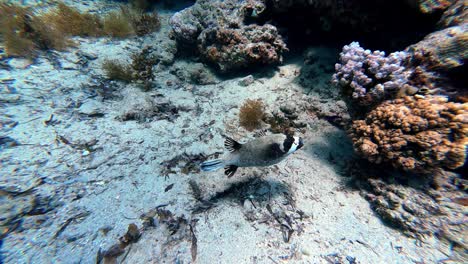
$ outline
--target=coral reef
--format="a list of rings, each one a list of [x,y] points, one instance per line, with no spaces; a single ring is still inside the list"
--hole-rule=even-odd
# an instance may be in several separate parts
[[[357,102],[361,105],[375,105],[387,99],[395,98],[401,88],[406,87],[416,93],[418,88],[411,89],[408,85],[408,77],[412,73],[405,68],[404,63],[408,55],[406,52],[394,52],[385,57],[385,52],[365,50],[359,46],[359,43],[354,42],[349,45],[345,45],[340,55],[340,62],[335,65],[336,73],[333,75],[332,82],[337,85],[341,86],[344,90],[345,94],[351,94],[353,100]]]
[[[419,39],[432,30],[439,17],[433,14],[439,14],[452,7],[456,1],[425,1],[413,0],[390,2],[381,0],[375,1],[325,1],[321,0],[313,1],[280,1],[255,0],[243,1],[215,1],[199,0],[192,6],[176,13],[170,21],[175,37],[180,44],[184,44],[193,49],[197,43],[198,51],[203,58],[219,66],[222,71],[259,64],[273,64],[281,62],[281,54],[288,50],[276,27],[289,28],[287,33],[290,40],[302,42],[307,41],[316,41],[318,37],[329,37],[333,35],[332,39],[336,42],[336,36],[330,32],[340,32],[341,37],[345,39],[352,35],[359,38],[368,43],[378,43],[381,37],[389,38],[394,40],[385,44],[392,49],[396,47],[400,50]],[[395,21],[393,14],[397,12],[402,15]],[[252,45],[257,51],[252,54],[249,50]],[[398,32],[398,36],[390,37],[393,32]],[[301,23],[300,30],[297,30],[297,23]],[[395,22],[388,23],[390,19]]]
[[[465,0],[457,0],[444,12],[439,22],[438,23],[439,27],[444,28],[453,26],[460,25],[467,22],[468,16],[468,8],[466,8],[466,4],[467,5]]]
[[[466,221],[466,207],[467,203],[465,190],[468,182],[455,173],[438,170],[430,177],[413,177],[409,178],[404,175],[394,175],[394,173],[382,172],[382,168],[374,168],[368,164],[357,164],[350,172],[355,176],[353,180],[364,196],[370,203],[373,209],[387,223],[402,230],[405,234],[419,239],[429,236],[436,236],[443,241],[446,241],[453,245],[454,250],[452,259],[466,258],[466,250],[468,246],[466,240],[466,231],[468,227]],[[361,166],[365,166],[365,170],[355,168]],[[383,175],[383,177],[376,177],[376,175]]]
[[[203,0],[196,3],[196,4],[177,13],[171,18],[170,22],[175,36],[178,41],[183,44],[197,44],[198,51],[204,59],[217,65],[221,71],[226,71],[234,69],[249,67],[258,64],[275,64],[282,62],[282,53],[288,50],[281,37],[278,33],[276,27],[269,24],[259,25],[245,25],[244,20],[245,16],[252,16],[252,13],[259,14],[264,8],[262,4],[254,5],[249,1],[209,1]]]
[[[446,9],[453,4],[456,0],[406,0],[406,2],[412,6],[419,9],[419,11],[425,14],[428,14],[433,13],[438,11],[442,11]]]
[[[379,164],[386,162],[390,163],[396,168],[416,172],[429,172],[440,167],[452,169],[458,168],[464,165],[466,156],[466,148],[468,144],[468,103],[459,103],[449,102],[446,97],[438,96],[423,98],[408,97],[384,102],[368,114],[365,120],[355,120],[351,126],[350,133],[356,151],[371,162]]]
[[[421,65],[425,66],[427,69],[441,71],[448,71],[454,68],[461,67],[468,59],[468,24],[466,23],[459,26],[450,27],[433,33],[428,35],[424,39],[417,43],[408,47],[406,50],[411,56],[412,64]]]
[[[226,28],[216,27],[204,30],[199,37],[198,49],[203,57],[208,61],[217,65],[222,72],[234,69],[242,68],[246,66],[276,64],[282,62],[282,53],[288,50],[285,44],[281,39],[275,27],[267,24],[262,26],[254,25],[250,25],[240,28]]]
[[[365,50],[356,42],[344,46],[340,56],[340,62],[335,65],[335,73],[332,78],[332,82],[342,88],[343,92],[358,111],[367,110],[385,101],[411,95],[448,95],[451,99],[463,94],[463,84],[454,84],[446,75],[461,69],[468,56],[466,25],[444,29],[429,35],[421,41],[408,47],[405,51],[394,52],[385,57],[385,52]]]
[[[265,114],[264,109],[264,104],[259,100],[251,100],[249,99],[244,102],[240,109],[239,116],[239,121],[240,125],[249,131],[252,131],[261,127],[262,118],[263,118]]]

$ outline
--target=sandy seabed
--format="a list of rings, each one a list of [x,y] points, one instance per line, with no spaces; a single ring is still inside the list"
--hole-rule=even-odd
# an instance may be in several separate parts
[[[171,14],[162,12],[162,30],[141,39],[114,40],[75,38],[79,45],[64,52],[52,52],[41,56],[33,63],[20,59],[4,59],[0,73],[1,135],[17,142],[0,149],[0,194],[2,221],[11,232],[1,239],[1,263],[95,263],[127,230],[128,225],[134,223],[141,229],[141,237],[116,259],[124,263],[434,263],[450,256],[450,248],[433,238],[414,240],[383,224],[356,189],[349,187],[344,168],[353,156],[352,146],[344,131],[317,117],[309,106],[313,104],[317,112],[338,111],[341,104],[330,91],[330,72],[321,72],[315,80],[298,81],[303,62],[301,58],[288,60],[276,69],[254,75],[225,78],[215,77],[206,85],[194,84],[174,73],[200,63],[178,59],[172,65],[156,65],[155,89],[143,92],[137,85],[106,80],[100,65],[107,58],[130,61],[130,54],[149,44],[163,46],[169,40],[167,21]],[[234,178],[227,178],[222,171],[208,173],[198,171],[197,164],[206,156],[223,151],[223,135],[227,134],[243,142],[254,135],[238,126],[238,109],[246,99],[260,99],[265,103],[267,112],[279,111],[279,107],[293,104],[303,128],[298,131],[305,140],[305,147],[278,165],[266,168],[239,169]],[[153,223],[148,223],[147,215],[158,216]]]

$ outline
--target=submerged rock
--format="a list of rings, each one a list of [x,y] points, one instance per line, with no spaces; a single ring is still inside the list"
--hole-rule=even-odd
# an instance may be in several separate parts
[[[358,185],[376,213],[381,216],[384,221],[404,231],[407,235],[419,238],[426,236],[436,236],[440,239],[451,243],[454,247],[455,254],[452,258],[466,257],[466,250],[468,246],[466,239],[466,231],[468,227],[466,220],[466,202],[464,190],[466,186],[466,180],[461,179],[456,173],[438,171],[431,177],[415,177],[409,180],[402,179],[402,175],[397,176],[385,175],[381,178],[377,178],[365,172],[367,179],[357,179]],[[441,181],[445,185],[438,185]]]
[[[226,72],[233,69],[246,68],[256,65],[264,65],[282,63],[282,53],[288,50],[282,38],[275,27],[269,24],[259,25],[248,25],[244,23],[246,16],[252,15],[252,7],[248,1],[211,1],[201,0],[191,7],[185,9],[177,13],[171,18],[170,23],[177,40],[183,44],[187,44],[191,46],[197,45],[197,49],[203,59],[217,65],[222,72]],[[255,7],[255,15],[264,10],[260,1]]]
[[[170,72],[174,74],[181,80],[190,83],[200,85],[214,84],[219,82],[219,81],[211,70],[211,69],[201,63],[191,63],[183,61],[178,61],[180,62],[176,62]]]
[[[459,26],[450,27],[430,34],[416,44],[410,46],[405,50],[413,56],[413,60],[417,63],[425,66],[428,68],[435,69],[441,71],[448,71],[463,66],[468,59],[468,22]]]
[[[439,27],[444,28],[459,25],[466,23],[466,22],[468,18],[468,9],[466,6],[467,4],[465,0],[456,0],[454,4],[453,4],[447,9],[446,9],[438,23]]]

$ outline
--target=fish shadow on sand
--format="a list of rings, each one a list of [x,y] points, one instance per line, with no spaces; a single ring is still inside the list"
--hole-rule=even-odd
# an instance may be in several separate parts
[[[303,221],[310,217],[301,210],[296,207],[296,202],[294,194],[287,184],[273,180],[265,180],[257,177],[253,177],[244,181],[232,184],[231,186],[207,199],[198,199],[198,203],[193,207],[193,214],[203,213],[218,205],[224,204],[227,202],[238,204],[246,221],[253,223],[266,225],[275,230],[279,230],[285,243],[289,242],[293,234],[301,235],[303,232]],[[195,197],[197,197],[195,189],[198,188],[193,180],[190,184]]]
[[[288,186],[281,182],[273,180],[266,180],[254,177],[252,177],[243,181],[234,183],[226,189],[216,193],[207,199],[202,198],[202,191],[196,182],[192,180],[189,183],[194,198],[198,201],[192,211],[195,214],[204,212],[214,207],[222,201],[231,201],[243,205],[246,200],[248,200],[254,204],[260,204],[267,203],[272,199],[281,196],[290,197],[290,189]]]
[[[353,148],[351,140],[347,136],[345,132],[341,130],[337,130],[328,132],[314,140],[310,143],[305,146],[303,150],[306,154],[314,159],[319,159],[325,163],[330,165],[338,172],[342,169],[355,157]]]

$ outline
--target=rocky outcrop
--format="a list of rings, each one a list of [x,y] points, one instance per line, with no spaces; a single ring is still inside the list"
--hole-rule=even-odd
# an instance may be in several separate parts
[[[256,65],[265,65],[276,64],[282,62],[282,55],[287,49],[285,44],[275,27],[269,24],[259,25],[249,25],[243,22],[247,17],[256,17],[263,11],[265,7],[261,2],[241,1],[209,1],[204,0],[196,2],[196,4],[177,13],[171,18],[170,23],[176,38],[181,44],[190,45],[187,47],[196,47],[196,49],[203,59],[217,66],[223,73],[231,70],[250,67]]]

